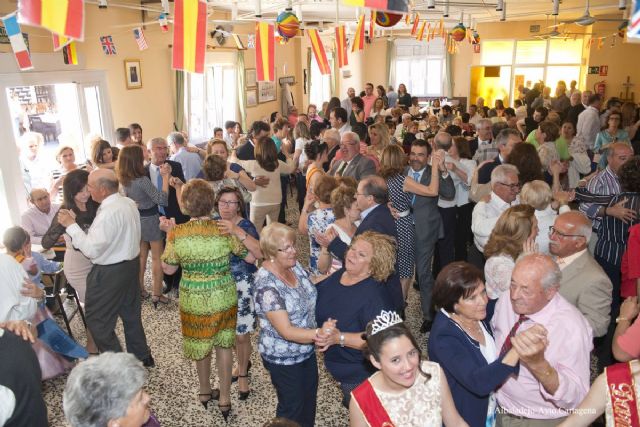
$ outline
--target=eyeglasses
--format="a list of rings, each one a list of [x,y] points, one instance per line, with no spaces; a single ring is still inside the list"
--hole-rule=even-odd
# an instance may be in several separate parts
[[[294,245],[289,245],[284,248],[278,248],[277,250],[280,252],[285,253],[289,252],[293,252],[296,250]]]
[[[550,226],[549,229],[549,234],[550,236],[555,235],[563,238],[574,237],[585,237],[581,235],[566,234],[559,231],[553,226]]]
[[[500,184],[504,186],[509,188],[509,189],[513,191],[513,190],[517,190],[520,188],[520,184],[516,183],[517,184],[510,184],[499,182],[497,183]]]
[[[239,205],[239,201],[219,201],[219,206],[229,207]]]

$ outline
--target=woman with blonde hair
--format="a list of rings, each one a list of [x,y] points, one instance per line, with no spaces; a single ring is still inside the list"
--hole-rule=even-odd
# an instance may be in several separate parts
[[[65,145],[61,145],[58,149],[55,157],[61,167],[51,172],[51,184],[49,192],[52,202],[59,203],[63,201],[62,185],[66,176],[70,171],[78,169],[86,169],[86,164],[78,166],[75,162],[75,155],[74,150],[71,146]]]
[[[160,174],[162,178],[162,189],[158,190],[151,181],[144,167],[144,155],[143,148],[138,145],[130,145],[122,148],[119,153],[116,172],[119,181],[124,190],[125,195],[136,202],[140,215],[141,231],[140,254],[140,271],[139,280],[141,293],[144,297],[148,296],[144,286],[144,276],[149,250],[151,250],[152,260],[152,301],[155,309],[159,303],[168,304],[168,298],[162,295],[162,267],[160,258],[163,250],[163,234],[159,227],[159,213],[158,206],[166,207],[168,203],[169,185],[171,167],[167,162],[160,166]]]
[[[370,138],[371,144],[368,149],[368,153],[376,157],[379,162],[382,155],[383,150],[390,144],[390,137],[389,133],[388,128],[385,123],[376,123],[368,127],[368,133]]]
[[[536,236],[536,243],[541,253],[549,254],[549,236],[546,232],[554,223],[558,215],[555,210],[550,206],[553,198],[551,188],[546,182],[539,180],[535,180],[525,184],[522,188],[520,194],[520,203],[532,206],[535,210],[535,215],[537,220],[538,228],[544,231]],[[571,209],[565,205],[560,208],[561,213],[564,209],[569,210]]]
[[[537,251],[535,240],[538,233],[538,227],[534,207],[525,204],[521,204],[509,208],[501,214],[484,248],[484,254],[487,259],[484,269],[487,296],[492,299],[497,299],[501,293],[509,289],[512,271],[515,266],[515,262],[520,255]]]

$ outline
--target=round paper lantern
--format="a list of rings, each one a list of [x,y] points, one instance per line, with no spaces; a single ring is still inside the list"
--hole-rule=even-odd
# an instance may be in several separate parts
[[[279,14],[276,19],[276,29],[278,33],[282,36],[285,41],[296,36],[299,30],[300,24],[299,20],[296,15],[288,11],[286,11]]]
[[[391,27],[397,24],[402,18],[402,14],[396,14],[384,12],[376,12],[376,16],[375,20],[376,24],[382,27]]]
[[[474,31],[472,37],[472,44],[480,44],[480,37],[477,31]]]
[[[466,35],[466,28],[461,22],[454,27],[453,28],[450,33],[453,39],[454,40],[458,42],[463,41]]]

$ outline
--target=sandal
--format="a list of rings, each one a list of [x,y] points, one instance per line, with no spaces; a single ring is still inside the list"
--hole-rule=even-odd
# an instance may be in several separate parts
[[[206,393],[200,393],[198,394],[200,403],[204,406],[205,409],[208,409],[208,405],[210,401],[214,400],[218,400],[220,396],[220,392],[219,389],[214,389],[210,391],[212,392]],[[205,400],[202,400],[203,395],[204,396],[209,398]]]
[[[165,305],[169,304],[170,301],[169,298],[163,295],[157,296],[159,295],[153,295],[152,298],[152,302],[155,310],[156,308],[157,310],[158,303],[165,304]]]

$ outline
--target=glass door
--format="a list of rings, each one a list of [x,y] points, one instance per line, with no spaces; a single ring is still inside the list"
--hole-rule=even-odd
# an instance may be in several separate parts
[[[535,83],[539,82],[544,80],[544,67],[530,66],[532,67],[522,66],[515,66],[513,73],[513,80],[512,93],[517,97],[519,93],[518,88],[523,85],[526,88],[531,89]]]

